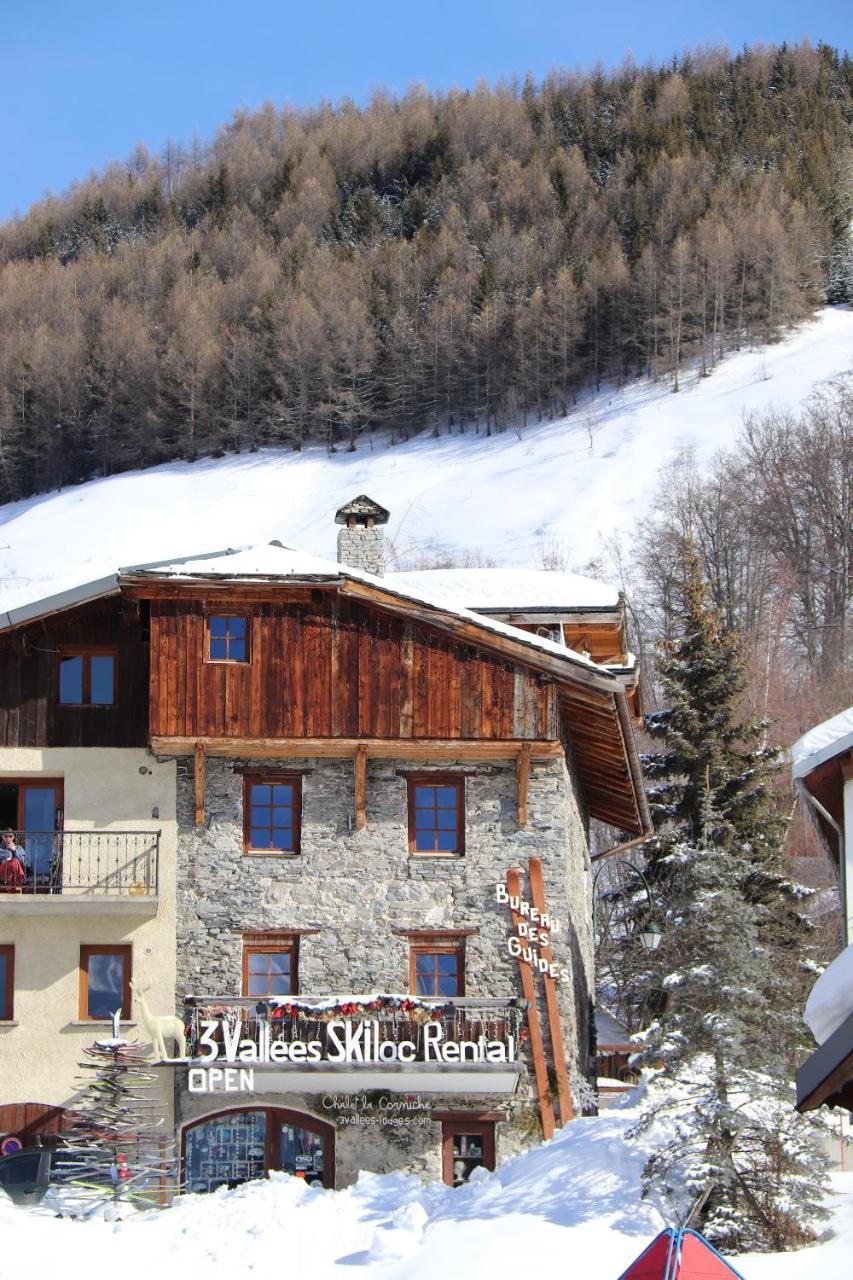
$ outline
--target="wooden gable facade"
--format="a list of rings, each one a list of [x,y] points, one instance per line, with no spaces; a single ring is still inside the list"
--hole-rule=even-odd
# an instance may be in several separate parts
[[[227,611],[247,618],[249,659],[244,662],[213,662],[206,660],[206,618],[225,608],[210,590],[188,588],[177,598],[153,598],[150,605],[151,646],[150,727],[151,737],[274,739],[315,738],[523,740],[559,739],[560,733],[555,681],[428,626],[384,613],[369,605],[340,596],[335,589],[289,589],[227,595]]]
[[[144,746],[148,743],[148,648],[146,608],[116,595],[50,615],[0,635],[0,747],[111,747]],[[61,705],[58,695],[60,655],[68,650],[89,648],[112,652],[115,656],[115,702],[107,706]]]

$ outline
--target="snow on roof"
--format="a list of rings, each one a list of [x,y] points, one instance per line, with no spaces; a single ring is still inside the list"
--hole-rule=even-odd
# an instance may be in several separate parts
[[[474,610],[536,610],[540,609],[567,610],[619,608],[619,590],[611,585],[578,574],[518,568],[455,568],[386,573],[385,582],[401,590],[428,591],[434,596],[443,598],[451,606],[460,606]]]
[[[853,706],[810,730],[793,744],[791,749],[794,778],[804,777],[819,765],[839,754],[853,748]]]
[[[272,581],[288,577],[309,577],[333,581],[348,579],[363,582],[396,597],[453,614],[484,629],[522,643],[531,648],[610,678],[609,670],[584,656],[544,637],[538,636],[469,609],[419,585],[397,584],[398,575],[383,578],[358,569],[300,551],[277,542],[266,545],[236,549],[208,557],[197,557],[160,564],[126,568],[122,573],[160,578],[166,576],[177,578],[219,577],[242,581],[253,580]]]
[[[808,998],[804,1013],[804,1019],[812,1031],[818,1044],[823,1044],[845,1021],[853,1011],[853,944],[851,944],[832,962],[816,982]]]

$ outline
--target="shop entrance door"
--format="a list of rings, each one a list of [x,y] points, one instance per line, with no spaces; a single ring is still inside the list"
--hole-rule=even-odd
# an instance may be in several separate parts
[[[220,1186],[234,1186],[265,1175],[271,1170],[280,1170],[320,1185],[334,1188],[334,1127],[312,1116],[280,1108],[233,1109],[207,1117],[185,1128],[183,1142],[186,1190],[196,1192],[213,1190]]]

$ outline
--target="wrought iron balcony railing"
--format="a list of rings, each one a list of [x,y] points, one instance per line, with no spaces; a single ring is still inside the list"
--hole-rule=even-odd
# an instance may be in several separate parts
[[[460,997],[429,999],[397,994],[373,994],[328,997],[267,997],[189,996],[185,1002],[185,1021],[187,1028],[187,1054],[190,1059],[208,1057],[207,1049],[200,1044],[205,1023],[216,1023],[214,1031],[208,1031],[206,1044],[215,1043],[220,1052],[225,1048],[225,1027],[233,1034],[240,1025],[240,1041],[252,1040],[258,1047],[278,1041],[319,1044],[321,1058],[327,1057],[329,1023],[373,1023],[378,1041],[412,1042],[415,1046],[413,1062],[428,1060],[426,1027],[439,1023],[442,1041],[498,1042],[509,1051],[509,1060],[517,1059],[527,1005],[524,999]]]
[[[20,831],[12,833],[13,841],[0,835],[0,893],[124,896],[155,896],[158,890],[160,831],[115,831],[87,830],[83,831]],[[21,852],[23,863],[23,873],[15,862],[7,857],[12,845]]]

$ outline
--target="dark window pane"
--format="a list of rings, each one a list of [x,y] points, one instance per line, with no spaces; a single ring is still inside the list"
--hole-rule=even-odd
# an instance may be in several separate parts
[[[434,994],[433,979],[431,975],[422,975],[418,974],[416,977],[416,989],[415,994],[419,996],[426,996]]]
[[[271,804],[271,787],[266,784],[252,783],[250,797],[253,805],[258,804]]]
[[[228,625],[228,619],[221,616],[211,616],[209,624],[210,636],[224,639],[227,633]]]
[[[290,973],[285,974],[275,974],[271,975],[268,994],[278,996],[292,994]]]
[[[292,828],[274,828],[272,831],[271,842],[273,847],[285,850],[292,849]]]
[[[11,1012],[6,1006],[6,996],[9,968],[9,956],[5,953],[0,953],[0,1020],[7,1020],[11,1017]]]
[[[247,996],[260,996],[269,994],[267,974],[249,974]]]
[[[439,973],[444,975],[451,974],[455,975],[457,971],[457,955],[452,953],[438,953],[437,958]]]
[[[433,851],[435,848],[435,839],[433,831],[419,831],[416,832],[416,850],[421,851]]]
[[[267,958],[265,953],[257,952],[250,952],[248,956],[250,974],[265,973],[267,966],[266,962]]]
[[[60,703],[82,703],[83,697],[83,666],[84,660],[81,654],[62,658],[60,662],[60,672],[59,699]]]
[[[210,658],[216,660],[224,660],[227,656],[227,643],[225,639],[218,639],[211,637],[210,644]]]
[[[258,828],[253,825],[250,829],[250,846],[253,848],[266,848],[270,847],[270,832],[268,828]]]
[[[88,961],[88,1017],[107,1017],[124,1004],[124,953],[101,953],[90,955]]]
[[[457,838],[455,830],[453,831],[440,831],[436,833],[437,850],[443,852],[455,852],[457,847]]]
[[[269,969],[272,974],[289,974],[290,970],[290,952],[281,952],[268,955]]]
[[[272,795],[273,803],[277,804],[290,806],[292,804],[293,792],[292,784],[275,784],[272,788]]]
[[[244,639],[237,639],[232,639],[229,646],[229,658],[235,661],[246,661],[246,644]]]
[[[234,639],[243,640],[246,634],[246,619],[243,617],[233,617],[228,620],[230,636]]]
[[[443,807],[451,807],[455,808],[457,803],[457,789],[448,787],[440,787],[436,789],[437,795],[437,804]]]
[[[111,705],[114,701],[114,659],[112,655],[92,655],[90,659],[90,703],[101,705]]]
[[[436,815],[437,819],[436,825],[441,830],[456,830],[457,822],[457,817],[455,809],[453,810],[438,810]]]
[[[435,788],[431,786],[424,786],[418,785],[415,789],[415,802],[416,806],[424,806],[433,807],[435,802]]]
[[[439,976],[438,981],[438,989],[437,994],[444,996],[456,996],[458,988],[455,974],[452,976]]]

